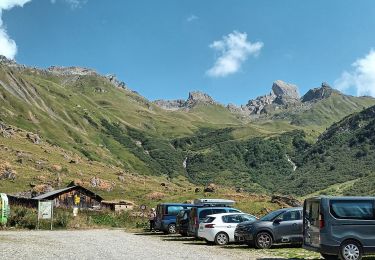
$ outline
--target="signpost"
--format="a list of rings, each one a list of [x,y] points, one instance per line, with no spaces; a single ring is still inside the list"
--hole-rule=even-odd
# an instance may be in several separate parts
[[[38,204],[38,216],[37,229],[39,229],[40,219],[50,219],[51,221],[51,231],[53,228],[53,201],[51,200],[47,201],[39,201]]]

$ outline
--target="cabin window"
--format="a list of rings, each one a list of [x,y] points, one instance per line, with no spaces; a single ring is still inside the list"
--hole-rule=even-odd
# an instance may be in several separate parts
[[[374,210],[373,201],[357,201],[337,200],[335,201],[331,201],[330,206],[330,210],[333,216],[339,219],[353,219],[366,220],[370,220],[374,219]]]

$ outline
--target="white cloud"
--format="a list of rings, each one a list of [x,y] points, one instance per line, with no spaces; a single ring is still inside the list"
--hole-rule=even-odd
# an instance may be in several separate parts
[[[16,6],[20,6],[21,7],[25,4],[32,0],[0,0],[0,54],[5,56],[10,59],[14,59],[15,56],[17,52],[17,46],[14,40],[11,39],[7,33],[6,28],[3,23],[2,18],[2,13],[4,10],[8,10]]]
[[[189,16],[186,20],[187,22],[191,22],[195,20],[199,19],[199,17],[193,14]]]
[[[263,42],[258,42],[252,43],[247,40],[247,34],[234,31],[227,35],[222,37],[222,40],[216,41],[209,45],[209,47],[219,53],[214,65],[205,73],[211,77],[224,77],[239,71],[242,65],[247,59],[250,55],[256,57],[260,52],[263,46]]]
[[[61,2],[65,2],[64,3],[69,5],[71,9],[76,9],[81,7],[89,1],[87,0],[60,0]],[[52,4],[54,4],[59,0],[50,0]]]
[[[350,71],[344,71],[340,77],[334,83],[335,88],[343,91],[351,89],[355,90],[358,96],[369,95],[375,97],[375,52],[372,48],[369,53],[363,58],[357,59],[352,65],[353,69]]]

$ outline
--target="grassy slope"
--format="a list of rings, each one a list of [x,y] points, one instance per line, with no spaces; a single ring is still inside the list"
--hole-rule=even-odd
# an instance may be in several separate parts
[[[0,86],[0,120],[32,132],[37,132],[42,136],[43,140],[84,157],[102,162],[103,170],[108,163],[136,174],[166,174],[155,169],[173,156],[179,165],[176,173],[180,176],[184,175],[182,164],[183,157],[192,152],[205,155],[213,152],[214,158],[228,158],[227,152],[236,146],[233,142],[247,143],[249,139],[256,137],[272,138],[294,130],[304,130],[308,142],[314,142],[318,135],[330,124],[353,112],[375,103],[374,99],[342,96],[336,93],[327,99],[313,104],[311,109],[297,112],[299,113],[284,112],[283,119],[276,120],[262,119],[251,122],[243,122],[222,106],[200,104],[189,111],[166,111],[159,108],[136,93],[115,87],[104,78],[97,76],[54,76],[50,74],[36,73],[30,70],[20,72],[0,64],[0,79],[8,87]],[[265,192],[265,188],[249,178],[245,167],[246,159],[240,156],[230,161],[236,166],[232,169],[223,168],[218,170],[214,167],[200,173],[203,181],[205,175],[209,176],[213,182],[224,182],[229,178],[238,177],[238,182],[227,184],[239,186],[248,181],[254,182],[251,190]],[[201,129],[217,129],[232,128],[230,134],[219,140],[213,139],[204,146],[175,152],[170,143],[182,137],[199,137]],[[120,129],[121,134],[127,137],[133,145],[121,138],[117,138],[101,125],[103,118]],[[264,182],[276,169],[266,163],[267,167],[261,173]],[[138,140],[142,137],[143,146],[139,148],[133,146]],[[256,168],[254,177],[260,175]],[[39,174],[34,171],[29,177]],[[13,140],[7,143],[11,148]],[[130,128],[135,135],[130,135]],[[252,146],[248,147],[244,149],[254,149]],[[283,157],[283,164],[287,160]],[[47,159],[51,156],[46,154]]]
[[[302,166],[286,181],[287,183],[283,188],[284,192],[288,192],[300,195],[304,195],[317,192],[325,194],[375,195],[375,190],[374,186],[375,180],[374,162],[375,152],[375,105],[361,112],[347,117],[341,121],[331,126],[320,138],[316,144],[315,144],[302,155]]]

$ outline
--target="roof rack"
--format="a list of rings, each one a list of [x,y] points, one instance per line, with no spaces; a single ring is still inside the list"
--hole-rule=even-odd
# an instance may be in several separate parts
[[[208,207],[218,206],[225,207],[233,206],[235,203],[236,202],[232,200],[222,199],[195,199],[193,203],[194,205]]]

